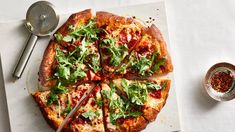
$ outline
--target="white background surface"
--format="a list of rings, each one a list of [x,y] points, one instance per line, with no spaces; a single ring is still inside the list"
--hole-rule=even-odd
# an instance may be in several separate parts
[[[166,5],[168,21],[168,26],[170,37],[172,51],[171,52],[172,58],[175,68],[175,76],[181,119],[182,129],[186,132],[231,132],[235,131],[235,100],[232,101],[219,103],[209,98],[203,89],[202,85],[203,77],[210,66],[217,62],[226,61],[235,64],[235,1],[233,0],[166,0]],[[112,1],[106,0],[101,2],[97,0],[87,1],[88,0],[59,1],[54,0],[50,1],[57,6],[59,10],[59,12],[64,14],[70,12],[86,7],[104,8],[112,6],[112,7],[122,5],[144,3],[156,0],[128,0]],[[0,22],[5,22],[15,20],[23,19],[28,6],[34,2],[33,0],[8,0],[6,1],[0,0]],[[5,132],[9,131],[9,127],[7,123],[7,114],[4,108],[4,101],[2,98],[3,91],[1,88],[0,111],[0,131]]]

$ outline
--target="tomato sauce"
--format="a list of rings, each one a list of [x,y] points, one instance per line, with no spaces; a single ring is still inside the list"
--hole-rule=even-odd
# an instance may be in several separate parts
[[[151,90],[150,94],[149,92],[150,96],[152,96],[153,98],[160,99],[161,97],[161,90]]]

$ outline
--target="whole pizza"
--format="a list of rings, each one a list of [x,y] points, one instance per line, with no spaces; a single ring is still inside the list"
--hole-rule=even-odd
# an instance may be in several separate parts
[[[56,130],[61,124],[69,113],[85,93],[88,96],[82,101],[82,105],[68,121],[62,131],[71,132],[100,132],[107,131],[124,132],[128,131],[133,132],[140,131],[146,128],[147,124],[154,121],[166,102],[170,86],[171,80],[166,78],[164,80],[161,76],[173,71],[173,67],[167,49],[166,44],[159,29],[154,25],[146,26],[135,19],[131,17],[125,17],[102,11],[96,12],[95,18],[92,14],[90,9],[88,9],[71,15],[65,23],[57,30],[45,51],[40,67],[39,74],[39,82],[44,90],[32,94],[40,109],[45,119],[52,128]],[[93,92],[86,93],[91,87]]]

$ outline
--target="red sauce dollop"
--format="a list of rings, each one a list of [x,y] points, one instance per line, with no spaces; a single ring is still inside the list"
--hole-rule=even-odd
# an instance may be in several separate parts
[[[161,98],[161,90],[152,90],[149,94],[151,95],[149,96],[153,96],[152,97],[157,99]]]

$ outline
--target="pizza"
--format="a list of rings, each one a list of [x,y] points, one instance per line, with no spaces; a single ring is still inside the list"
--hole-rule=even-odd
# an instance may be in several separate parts
[[[127,131],[134,132],[143,130],[150,123],[156,120],[157,116],[164,106],[166,102],[170,88],[171,81],[167,74],[173,71],[173,67],[170,56],[167,50],[167,46],[160,31],[155,25],[147,26],[132,17],[125,17],[102,11],[97,12],[94,17],[89,9],[71,15],[68,19],[54,34],[47,47],[44,52],[39,71],[39,82],[41,89],[32,94],[35,101],[38,105],[45,119],[52,128],[56,130],[79,101],[83,101],[81,105],[74,115],[71,116],[62,130],[65,132],[105,132],[122,132]],[[82,95],[86,95],[85,99],[81,100]],[[92,93],[88,93],[89,89],[92,89]]]

